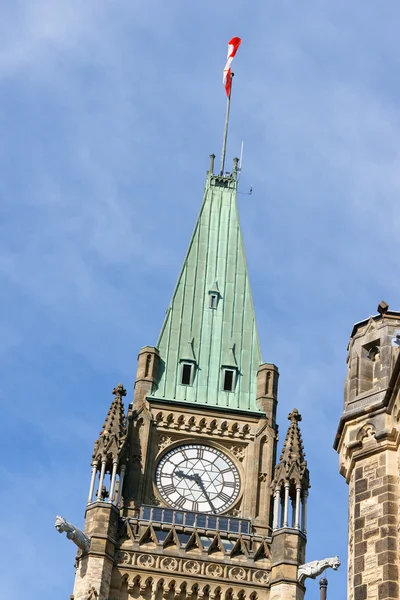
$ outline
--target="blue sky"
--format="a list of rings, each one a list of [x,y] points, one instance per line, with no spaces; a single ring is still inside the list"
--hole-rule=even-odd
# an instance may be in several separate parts
[[[399,7],[397,1],[322,1],[175,2],[122,0],[17,0],[0,2],[2,17],[0,24],[0,292],[1,304],[0,389],[4,431],[0,439],[3,556],[1,562],[3,595],[9,599],[53,600],[73,593],[75,547],[53,529],[57,513],[81,527],[89,485],[91,452],[111,400],[111,389],[122,380],[131,397],[139,347],[155,344],[201,202],[209,153],[220,154],[225,104],[221,79],[228,40],[235,34],[244,39],[236,59],[227,165],[245,143],[241,191],[254,187],[252,196],[239,195],[239,208],[264,361],[277,363],[280,371],[279,416],[282,441],[289,412],[295,405],[303,415],[302,430],[311,476],[307,560],[340,554],[343,564],[338,573],[328,573],[330,598],[344,597],[346,588],[347,486],[338,473],[338,458],[331,446],[342,409],[347,344],[353,323],[374,314],[379,301],[385,299],[393,309],[400,309],[398,280],[400,163]],[[318,598],[318,582],[309,582],[306,597]]]

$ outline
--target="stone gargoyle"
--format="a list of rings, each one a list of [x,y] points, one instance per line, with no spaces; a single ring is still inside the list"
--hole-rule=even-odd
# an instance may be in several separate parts
[[[306,578],[310,578],[314,579],[323,572],[326,568],[332,568],[333,570],[337,570],[341,564],[338,556],[335,557],[318,560],[307,563],[303,565],[299,566],[297,576],[299,583],[303,583]]]
[[[90,547],[90,537],[73,525],[69,523],[66,519],[60,516],[56,516],[55,527],[59,533],[67,532],[66,533],[67,538],[71,540],[84,552],[88,552]]]

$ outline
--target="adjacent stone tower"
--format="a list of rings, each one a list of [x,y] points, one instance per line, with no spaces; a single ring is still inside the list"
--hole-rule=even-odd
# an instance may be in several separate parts
[[[300,416],[296,409],[289,416],[290,423],[280,461],[276,466],[278,368],[262,361],[237,209],[237,159],[230,174],[214,175],[212,155],[201,210],[156,346],[144,346],[139,353],[133,402],[129,404],[126,422],[122,402],[125,392],[121,384],[114,390],[115,397],[93,454],[91,484],[86,514],[85,533],[90,539],[90,548],[78,554],[74,600],[163,600],[302,600],[305,588],[297,578],[298,567],[305,562],[306,508],[309,481],[299,427]]]
[[[399,594],[399,422],[400,416],[399,379],[400,365],[399,353],[400,343],[400,312],[388,311],[388,305],[382,301],[378,307],[379,314],[355,325],[350,338],[348,360],[348,369],[345,386],[345,403],[334,445],[340,456],[340,471],[349,485],[349,532],[348,599],[353,600],[399,600]]]

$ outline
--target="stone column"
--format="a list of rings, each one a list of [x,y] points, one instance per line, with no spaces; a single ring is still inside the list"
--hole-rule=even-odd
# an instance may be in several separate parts
[[[295,528],[295,523],[296,505],[296,498],[294,497],[295,498],[291,498],[292,511],[291,526],[293,528]]]
[[[120,474],[118,490],[117,505],[119,507],[121,503],[122,493],[124,478],[126,470],[126,466],[124,465],[122,465]]]
[[[288,527],[288,523],[289,503],[289,481],[284,484],[285,493],[284,500],[284,516],[283,527]]]
[[[100,476],[99,481],[97,497],[97,501],[100,501],[101,499],[102,488],[104,481],[105,472],[106,464],[106,458],[102,459]]]
[[[97,464],[93,463],[92,468],[91,480],[90,485],[88,500],[88,503],[91,503],[93,500],[93,495],[97,470]]]
[[[308,491],[304,489],[303,493],[302,508],[302,525],[301,529],[304,534],[306,534],[307,530],[307,505]]]
[[[118,461],[116,458],[113,462],[113,466],[111,478],[110,488],[109,497],[109,501],[113,503],[115,487]]]
[[[279,508],[280,496],[280,492],[279,488],[277,488],[274,493],[274,504],[273,525],[273,530],[277,529],[279,526]]]
[[[295,521],[294,526],[295,528],[300,529],[300,515],[301,495],[301,488],[300,486],[296,486],[296,493],[295,514]]]

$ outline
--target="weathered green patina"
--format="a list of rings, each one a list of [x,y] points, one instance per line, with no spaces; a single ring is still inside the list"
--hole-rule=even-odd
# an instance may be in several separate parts
[[[158,387],[153,394],[156,398],[183,401],[205,405],[257,411],[256,395],[257,369],[262,363],[252,298],[237,209],[237,179],[235,169],[232,175],[216,176],[210,172],[207,177],[203,202],[186,257],[157,344],[162,359]],[[226,368],[234,371],[234,391],[224,391],[224,372]],[[181,384],[183,363],[193,365],[190,385]]]

